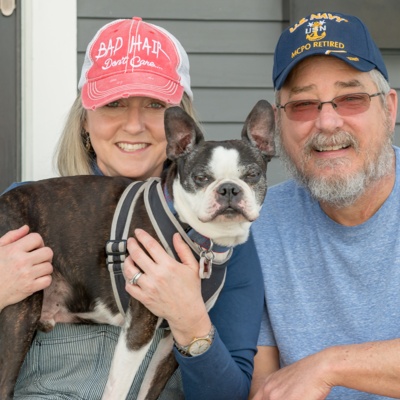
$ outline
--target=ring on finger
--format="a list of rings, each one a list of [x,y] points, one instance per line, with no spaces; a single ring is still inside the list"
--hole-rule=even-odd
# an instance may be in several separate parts
[[[129,280],[129,283],[132,285],[137,285],[138,280],[143,273],[139,271],[140,272],[138,272],[134,275],[132,279]]]

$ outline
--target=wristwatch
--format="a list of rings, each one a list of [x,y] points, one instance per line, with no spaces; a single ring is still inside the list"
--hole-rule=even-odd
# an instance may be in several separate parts
[[[193,357],[198,356],[202,354],[207,351],[210,347],[214,338],[215,333],[215,329],[212,324],[210,332],[206,336],[200,337],[195,337],[188,345],[184,346],[180,345],[174,339],[175,346],[180,353],[186,356]]]

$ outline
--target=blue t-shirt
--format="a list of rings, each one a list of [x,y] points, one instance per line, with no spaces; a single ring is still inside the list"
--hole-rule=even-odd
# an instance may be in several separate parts
[[[267,194],[260,218],[253,225],[253,234],[263,269],[266,308],[259,340],[259,345],[278,346],[281,365],[285,366],[330,346],[400,338],[400,149],[396,148],[396,182],[391,194],[378,211],[366,223],[351,227],[340,225],[329,218],[321,209],[318,202],[311,198],[308,191],[291,180],[271,188]],[[356,391],[338,387],[333,389],[328,399],[361,400],[384,399],[385,397],[370,395]]]
[[[165,400],[189,399],[200,400],[218,400],[247,399],[253,371],[253,363],[261,321],[263,302],[263,289],[261,268],[252,236],[247,242],[234,248],[233,254],[228,264],[225,284],[214,306],[209,313],[212,322],[216,328],[215,338],[209,350],[198,357],[185,357],[175,349],[174,353],[180,367],[165,389],[160,399]],[[20,373],[16,389],[15,399],[71,399],[94,400],[100,398],[106,382],[110,365],[120,328],[107,325],[83,325],[57,324],[53,331],[49,333],[38,332]],[[144,365],[132,386],[129,397],[135,399],[154,348],[148,351]],[[95,168],[95,175],[101,175],[99,169]],[[159,331],[158,340],[163,335]]]

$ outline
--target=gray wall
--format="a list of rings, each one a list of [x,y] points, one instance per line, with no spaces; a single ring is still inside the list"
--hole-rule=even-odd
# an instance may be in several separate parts
[[[0,194],[4,190],[12,183],[20,180],[21,167],[20,166],[21,157],[20,152],[20,123],[21,115],[19,78],[20,68],[20,61],[19,26],[20,16],[19,9],[16,9],[11,16],[5,16],[0,12],[0,52],[1,56],[0,79],[0,183]]]
[[[239,137],[243,122],[253,105],[261,98],[273,102],[272,71],[274,47],[282,30],[288,26],[291,19],[296,18],[296,12],[303,12],[305,7],[320,7],[320,0],[206,0],[199,1],[181,0],[116,0],[112,2],[108,0],[78,0],[78,71],[80,71],[86,47],[97,30],[106,23],[117,18],[129,18],[138,15],[145,20],[164,27],[177,37],[187,51],[190,59],[194,104],[197,110],[207,138],[226,139]],[[392,85],[396,88],[400,87],[400,42],[397,49],[390,48],[384,49],[384,57],[388,67]],[[268,178],[270,186],[285,179],[286,175],[277,158],[269,164]],[[356,2],[378,3],[381,10],[382,0],[331,0],[337,11],[354,11],[351,7],[360,7]],[[376,19],[374,8],[361,9],[370,16],[371,20],[378,20],[383,30],[386,19]],[[399,134],[396,133],[396,143],[400,144]],[[330,0],[323,1],[324,7],[329,5]]]
[[[281,31],[301,16],[320,8],[353,13],[365,20],[381,49],[389,71],[391,85],[396,89],[400,90],[400,26],[398,19],[400,8],[400,0],[310,0],[113,0],[76,0],[78,12],[78,71],[81,66],[86,45],[101,26],[116,18],[128,18],[136,15],[166,28],[178,37],[188,52],[192,68],[192,80],[196,106],[208,138],[222,139],[239,137],[243,121],[255,102],[262,98],[273,101],[271,74],[274,47]],[[12,182],[21,179],[21,156],[20,69],[20,25],[19,6],[11,17],[0,16],[0,37],[8,40],[0,40],[0,51],[3,61],[0,66],[0,192]],[[278,161],[273,159],[268,172],[270,185],[280,181],[286,177]],[[399,111],[395,143],[400,146],[400,115]]]

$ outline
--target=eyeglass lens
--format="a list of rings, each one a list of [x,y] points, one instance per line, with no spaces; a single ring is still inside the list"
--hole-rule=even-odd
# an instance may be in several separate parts
[[[348,94],[339,96],[330,101],[324,102],[317,100],[305,100],[293,101],[286,103],[283,107],[289,119],[297,121],[308,121],[317,119],[320,112],[324,104],[330,103],[337,113],[342,116],[347,116],[362,113],[368,110],[371,101],[371,97],[374,97],[382,93],[377,93],[370,95],[367,93],[356,93],[352,94]]]

